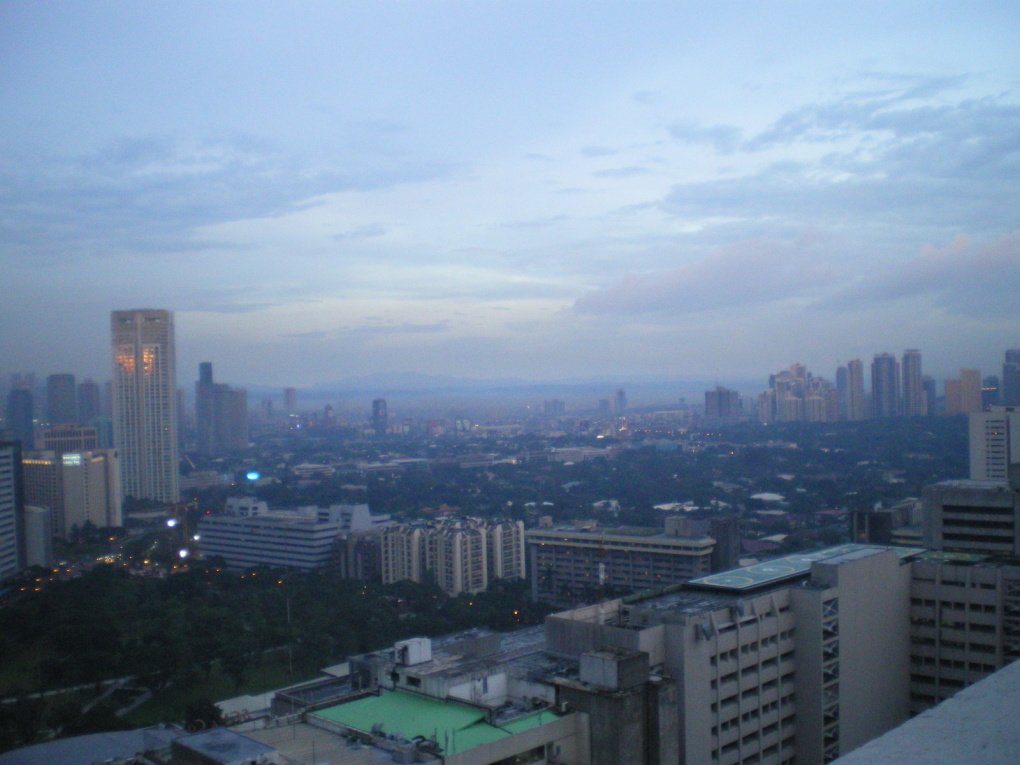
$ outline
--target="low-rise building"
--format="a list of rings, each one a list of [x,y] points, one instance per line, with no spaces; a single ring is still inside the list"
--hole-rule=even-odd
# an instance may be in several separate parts
[[[532,598],[555,603],[567,603],[593,599],[615,592],[633,592],[673,585],[710,573],[716,541],[708,536],[687,537],[651,529],[596,529],[557,528],[528,530],[526,536],[529,551]]]

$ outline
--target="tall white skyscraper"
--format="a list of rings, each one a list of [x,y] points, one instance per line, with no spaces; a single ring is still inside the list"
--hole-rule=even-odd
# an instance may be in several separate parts
[[[123,495],[171,503],[179,501],[179,486],[176,385],[173,316],[171,311],[140,309],[111,312],[113,365],[112,376],[115,445],[120,451]]]

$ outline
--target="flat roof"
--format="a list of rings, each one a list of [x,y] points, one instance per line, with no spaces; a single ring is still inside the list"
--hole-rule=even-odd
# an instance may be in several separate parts
[[[924,548],[859,544],[849,543],[814,551],[794,554],[735,569],[690,580],[686,585],[691,587],[743,592],[795,578],[809,573],[813,563],[865,549],[886,549],[896,553],[902,560],[925,552]]]
[[[497,726],[486,722],[486,714],[484,710],[401,691],[383,690],[379,696],[370,696],[317,711],[313,715],[371,734],[373,726],[379,725],[382,733],[398,736],[409,741],[419,736],[436,741],[446,754],[454,754],[550,722],[558,717],[555,713],[546,709],[520,716]]]
[[[272,754],[276,749],[227,728],[213,728],[174,740],[174,746],[182,746],[200,754],[214,762],[230,763],[242,760],[256,760],[264,755]]]

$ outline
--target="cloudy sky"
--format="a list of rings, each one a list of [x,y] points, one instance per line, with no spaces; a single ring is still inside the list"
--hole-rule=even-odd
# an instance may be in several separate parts
[[[238,383],[298,386],[381,372],[552,380],[591,377],[748,378],[802,361],[827,378],[840,360],[919,347],[928,372],[945,377],[964,365],[995,373],[1005,348],[1020,346],[1020,9],[1016,2],[496,2],[58,2],[5,0],[0,15],[0,370],[108,376],[109,310],[158,306],[176,311],[179,378],[190,382],[199,360],[215,361],[218,379]]]

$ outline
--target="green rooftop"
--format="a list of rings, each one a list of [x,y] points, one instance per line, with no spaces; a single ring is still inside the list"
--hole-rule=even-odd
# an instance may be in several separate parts
[[[692,586],[731,591],[748,591],[759,587],[773,584],[807,574],[814,562],[829,559],[862,549],[887,549],[897,554],[901,559],[918,555],[926,551],[922,548],[849,543],[815,551],[790,555],[766,561],[749,566],[713,574],[689,581],[688,585]]]
[[[405,692],[383,690],[379,696],[370,696],[314,712],[320,717],[369,734],[374,726],[381,723],[381,732],[412,740],[417,736],[436,740],[445,753],[454,754],[555,720],[558,716],[550,710],[543,710],[518,717],[498,726],[485,721],[485,712],[462,705]]]

